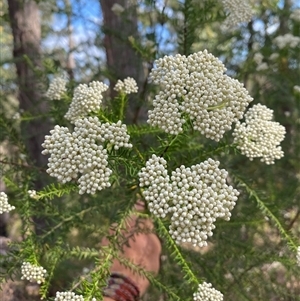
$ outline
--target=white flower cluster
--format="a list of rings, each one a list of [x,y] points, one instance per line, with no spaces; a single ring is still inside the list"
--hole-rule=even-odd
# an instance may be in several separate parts
[[[114,3],[112,7],[111,6],[111,10],[114,14],[115,12],[115,15],[119,16],[120,15],[124,12],[125,8],[119,4],[118,3]]]
[[[262,48],[261,47],[260,43],[256,42],[253,42],[252,46],[252,50],[254,51],[258,51]]]
[[[82,295],[77,295],[73,292],[56,292],[56,296],[54,300],[55,301],[84,301],[84,299]]]
[[[39,284],[43,283],[45,280],[45,279],[47,272],[43,267],[30,264],[29,262],[23,262],[21,269],[22,276],[21,278],[22,280],[25,279],[31,282],[36,282]]]
[[[252,98],[242,84],[226,75],[224,73],[226,69],[222,62],[211,54],[206,50],[193,54],[187,57],[183,55],[169,56],[159,59],[155,61],[156,68],[151,71],[150,76],[153,82],[161,85],[162,89],[156,97],[153,102],[154,109],[149,111],[148,123],[159,127],[166,132],[172,134],[178,134],[183,130],[182,126],[185,121],[184,117],[181,113],[187,113],[192,121],[194,129],[199,131],[208,138],[218,141],[222,138],[225,132],[231,129],[232,123],[241,119],[246,108],[252,100]]]
[[[214,223],[218,217],[229,221],[231,215],[230,211],[234,208],[239,192],[226,184],[227,172],[226,170],[218,168],[220,162],[209,159],[199,164],[188,167],[182,166],[173,171],[171,177],[168,176],[165,159],[153,155],[151,159],[147,161],[146,165],[139,174],[140,186],[145,188],[143,194],[147,202],[149,202],[149,210],[155,215],[159,217],[165,217],[167,213],[172,213],[169,231],[171,236],[177,244],[184,242],[190,243],[194,246],[202,247],[207,245],[206,241],[208,237],[213,235],[212,231],[215,227]]]
[[[132,148],[132,144],[128,143],[130,138],[130,137],[127,133],[127,128],[125,124],[123,124],[120,120],[116,123],[111,123],[113,124],[107,123],[103,124],[102,123],[100,132],[105,140],[114,145],[114,149],[118,149],[121,147]]]
[[[269,58],[272,62],[273,61],[278,59],[280,55],[278,54],[280,53],[275,53],[277,52],[273,53],[269,56]]]
[[[229,28],[233,28],[240,23],[245,22],[249,22],[251,19],[253,15],[252,9],[249,3],[249,1],[245,0],[221,0],[223,6],[225,11],[229,14],[226,19],[223,25],[228,29]]]
[[[148,187],[143,191],[143,195],[148,204],[150,212],[159,217],[164,218],[169,211],[170,195],[171,197],[172,187],[170,183],[170,178],[167,171],[167,163],[164,158],[154,155],[146,162],[146,166],[142,168],[139,174],[140,187]]]
[[[260,52],[256,52],[254,55],[253,59],[256,63],[258,65],[256,69],[257,71],[261,71],[266,70],[269,68],[267,63],[265,62],[263,62],[263,56]]]
[[[234,143],[237,143],[237,148],[241,150],[241,152],[251,160],[257,157],[261,157],[261,161],[267,164],[274,164],[274,160],[283,157],[284,153],[279,145],[284,138],[286,132],[284,127],[277,122],[272,121],[274,111],[261,104],[258,104],[251,107],[245,115],[245,123],[237,123],[233,133],[234,139]]]
[[[214,288],[213,288],[211,283],[202,282],[204,283],[200,284],[199,284],[197,292],[193,294],[193,300],[196,301],[223,301],[223,294]]]
[[[300,246],[297,247],[296,261],[298,266],[300,267]]]
[[[274,44],[277,45],[278,48],[281,49],[288,47],[290,48],[294,48],[298,46],[299,46],[300,42],[300,37],[296,36],[291,35],[293,34],[288,33],[287,34],[278,36],[273,40]]]
[[[101,190],[110,186],[109,178],[112,172],[108,167],[108,158],[107,151],[100,143],[107,141],[114,145],[115,150],[121,147],[129,148],[133,146],[128,142],[130,137],[127,133],[126,128],[120,121],[116,124],[112,124],[106,123],[102,125],[96,116],[82,119],[77,119],[74,130],[71,134],[68,128],[56,125],[53,130],[50,131],[50,135],[45,136],[45,140],[42,145],[45,149],[42,154],[50,154],[47,172],[52,176],[57,178],[60,182],[65,183],[77,178],[80,173],[78,180],[80,194],[87,193],[94,194],[97,190]]]
[[[46,97],[52,100],[60,100],[63,94],[67,91],[66,86],[67,82],[68,82],[66,78],[62,76],[61,77],[57,77],[53,79],[53,80],[50,84],[48,89],[46,93]]]
[[[72,101],[70,105],[69,109],[65,115],[66,119],[73,123],[78,119],[86,117],[88,113],[99,110],[102,102],[103,97],[102,93],[108,89],[108,85],[98,81],[94,81],[88,84],[90,85],[85,84],[81,84],[75,89]]]
[[[264,57],[263,57],[262,53],[258,52],[256,52],[253,57],[253,61],[254,60],[257,65],[258,63],[258,65],[262,63]]]
[[[128,77],[123,80],[125,81],[118,80],[114,88],[114,90],[119,92],[123,92],[126,94],[137,93],[138,91],[138,87],[136,82],[135,79],[131,78],[132,77]]]
[[[5,212],[10,212],[10,211],[15,209],[16,208],[8,203],[8,198],[6,193],[4,192],[0,192],[0,214],[3,214]]]
[[[209,159],[199,164],[191,166],[191,168],[182,166],[173,171],[171,176],[173,197],[172,199],[173,205],[171,209],[173,213],[171,219],[171,223],[169,231],[172,237],[177,243],[186,242],[202,247],[207,245],[206,239],[214,234],[212,232],[215,227],[214,223],[218,217],[226,220],[230,220],[231,215],[230,211],[234,208],[239,192],[226,184],[226,179],[228,174],[226,170],[218,168],[219,162]]]
[[[37,198],[37,195],[36,190],[28,190],[28,193],[31,199],[32,197],[33,199]]]
[[[22,117],[21,116],[20,112],[16,112],[12,117],[12,119],[17,120],[18,120]]]
[[[269,67],[267,63],[266,62],[262,62],[264,63],[259,64],[256,69],[256,71],[263,71],[269,69]]]
[[[293,91],[297,94],[300,94],[300,86],[296,85],[293,87]]]
[[[297,22],[300,22],[300,8],[296,8],[295,11],[294,9],[290,16],[290,20],[291,19]]]

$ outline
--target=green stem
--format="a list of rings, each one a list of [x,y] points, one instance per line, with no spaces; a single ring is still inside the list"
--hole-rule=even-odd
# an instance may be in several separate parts
[[[59,259],[59,257],[56,257],[51,267],[51,269],[48,275],[47,276],[47,280],[42,286],[40,290],[41,294],[41,300],[45,299],[47,296],[49,289],[50,284],[53,277],[54,271],[57,263]]]
[[[142,161],[143,162],[145,162],[145,160],[143,156],[136,146],[133,147],[136,152]]]
[[[104,116],[102,112],[99,112],[99,117],[108,123],[110,123],[110,120],[105,116]]]
[[[161,156],[162,156],[166,153],[170,146],[172,146],[172,145],[176,140],[178,137],[178,135],[176,135],[169,143],[164,150]]]
[[[126,100],[126,94],[121,92],[120,96],[121,98],[120,107],[119,116],[119,120],[122,121],[124,117],[124,111]]]
[[[225,106],[229,101],[227,100],[222,102],[221,103],[215,106],[208,107],[207,110],[207,111],[211,111],[217,109],[222,109],[224,106],[225,108]]]
[[[279,231],[283,236],[286,241],[287,241],[289,246],[290,246],[292,251],[297,251],[297,245],[286,231],[278,219],[260,198],[256,192],[244,181],[239,177],[235,175],[233,175],[233,176],[240,185],[243,186],[250,195],[251,196],[253,196],[256,201],[258,205],[267,216],[274,222],[277,227]]]
[[[86,213],[99,207],[95,206],[92,206],[94,207],[90,207],[75,214],[64,219],[59,223],[55,226],[49,231],[42,236],[43,239],[50,235],[51,234],[57,229],[59,228],[64,224],[72,220],[76,217],[78,217],[82,216]]]
[[[60,197],[65,194],[78,189],[78,186],[72,183],[68,183],[64,184],[57,184],[60,186],[56,187],[53,184],[45,187],[44,188],[43,190],[37,192],[37,197],[35,198],[36,200],[49,199],[53,198],[55,196]]]
[[[168,231],[165,226],[161,220],[157,218],[156,221],[157,221],[159,226],[159,230],[162,230],[162,235],[166,237],[168,242],[173,250],[172,255],[177,259],[176,262],[181,266],[183,270],[189,278],[193,283],[198,286],[199,284],[199,282],[197,278],[193,272],[190,268],[185,260],[176,244],[170,235]]]
[[[89,280],[87,280],[93,273],[93,275],[97,275],[100,280],[107,277],[103,277],[103,271],[107,271],[107,275],[109,273],[109,269],[111,265],[111,260],[113,256],[113,250],[109,248],[108,249],[106,255],[106,256],[102,262],[101,260],[101,264],[98,265],[91,271],[85,276],[81,276],[79,281],[72,285],[71,290],[72,292],[84,282]],[[91,290],[89,295],[86,297],[93,297],[94,292],[98,290],[99,290],[98,284],[99,280],[94,283],[98,285],[93,285],[93,289]],[[106,252],[105,248],[102,248],[102,251]]]
[[[165,286],[159,281],[157,280],[151,272],[146,271],[143,267],[136,265],[131,261],[125,258],[120,256],[121,257],[116,256],[119,255],[116,253],[114,257],[117,258],[118,258],[119,262],[125,267],[130,269],[134,272],[148,279],[151,284],[157,287],[161,290],[164,290],[170,297],[175,298],[175,299],[180,301],[180,297],[173,292],[172,291],[172,290]]]
[[[46,114],[39,114],[41,115],[28,116],[24,115],[26,116],[21,116],[20,119],[20,121],[29,121],[38,119],[48,117],[48,115]]]

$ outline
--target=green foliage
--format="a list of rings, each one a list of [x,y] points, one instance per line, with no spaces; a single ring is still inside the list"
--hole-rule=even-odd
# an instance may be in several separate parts
[[[164,48],[157,27],[167,30],[169,39],[175,35],[176,39],[172,41],[174,52],[188,55],[196,50],[206,48],[224,60],[229,73],[242,81],[255,99],[254,103],[261,102],[274,110],[275,120],[284,125],[287,131],[286,138],[282,145],[285,156],[273,166],[267,166],[257,160],[251,161],[244,157],[232,142],[232,133],[228,132],[219,142],[212,142],[193,130],[190,119],[185,122],[183,132],[177,135],[170,135],[145,123],[126,125],[133,149],[114,149],[107,143],[109,167],[113,172],[110,179],[111,187],[91,195],[78,195],[78,186],[75,179],[63,185],[47,175],[45,165],[42,169],[28,159],[25,144],[20,129],[24,123],[42,117],[22,111],[20,119],[11,118],[17,109],[15,90],[9,85],[15,78],[8,73],[4,73],[7,91],[1,91],[5,108],[0,115],[0,140],[2,149],[0,160],[3,182],[6,187],[10,203],[16,207],[12,217],[15,223],[20,222],[21,230],[14,236],[8,254],[0,256],[0,275],[3,280],[20,277],[20,268],[23,261],[43,266],[48,272],[46,280],[40,287],[40,296],[53,301],[55,291],[73,291],[89,300],[93,297],[100,301],[113,260],[118,259],[122,265],[147,278],[151,284],[150,292],[143,297],[143,301],[162,300],[193,300],[192,294],[203,281],[211,282],[213,286],[224,294],[224,300],[299,300],[299,287],[297,283],[300,273],[295,261],[300,232],[299,207],[300,133],[299,129],[300,107],[300,96],[292,88],[299,83],[299,47],[279,49],[272,42],[277,35],[290,32],[299,37],[299,24],[287,19],[293,7],[280,8],[266,0],[257,9],[257,14],[248,25],[243,24],[233,31],[224,33],[220,28],[225,15],[218,1],[203,0],[166,1],[162,10],[155,1],[144,1],[139,17],[141,30],[141,38],[128,37],[127,46],[133,48],[150,67],[154,59],[172,51],[168,47]],[[229,172],[228,182],[242,192],[229,222],[217,221],[214,233],[207,247],[201,248],[175,244],[169,233],[169,216],[163,220],[153,216],[147,208],[139,217],[154,219],[155,232],[162,241],[162,264],[159,274],[155,276],[120,256],[121,246],[129,240],[123,233],[128,219],[133,213],[133,207],[137,199],[143,196],[143,191],[139,186],[138,174],[153,153],[168,160],[168,173],[182,165],[191,166],[212,158],[221,162],[220,166]],[[116,97],[107,98],[105,105],[98,112],[90,113],[102,122],[124,121],[131,98],[120,92]],[[67,92],[60,101],[47,101],[50,107],[48,118],[55,124],[66,126],[72,131],[73,126],[64,117],[72,98],[76,80],[71,80],[67,87]],[[35,69],[42,82],[61,72],[61,58],[55,52],[43,58],[43,71]],[[96,63],[90,64],[79,65],[80,73],[76,78],[85,83],[95,77],[106,78],[106,73]],[[257,71],[257,66],[253,59],[256,52],[261,52],[270,69]],[[42,176],[47,179],[44,186],[38,190],[34,198],[27,193]],[[158,88],[146,84],[143,101],[152,100]],[[51,33],[48,23],[52,14],[44,8],[47,17],[43,25],[49,32],[43,32],[44,37]],[[36,234],[36,220],[45,222],[41,234]],[[7,47],[11,49],[11,41],[8,33],[2,38]],[[105,247],[100,243],[105,236],[110,244]],[[270,54],[278,52],[278,59],[271,61]],[[9,56],[1,64],[1,71],[9,60]],[[145,40],[154,41],[152,46],[145,44]],[[253,49],[253,43],[259,44],[259,50]],[[274,30],[269,29],[273,23],[279,28]]]

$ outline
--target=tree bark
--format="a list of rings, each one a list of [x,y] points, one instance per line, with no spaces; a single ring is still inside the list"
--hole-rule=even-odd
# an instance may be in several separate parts
[[[134,1],[118,0],[100,0],[103,14],[103,32],[105,33],[104,44],[106,52],[107,66],[110,76],[110,92],[113,97],[116,93],[113,89],[115,84],[118,79],[122,80],[128,76],[133,78],[136,80],[140,90],[142,89],[145,83],[145,77],[142,59],[131,46],[128,38],[131,36],[136,39],[138,38],[137,15],[136,5],[130,5]],[[140,119],[145,119],[145,114],[141,110],[145,101],[137,97],[131,97],[127,114],[127,121],[131,123],[135,123]],[[119,4],[125,9],[123,13],[118,14],[113,12],[112,8],[114,4]]]
[[[41,28],[39,10],[36,2],[31,0],[8,0],[10,22],[12,30],[14,43],[13,54],[16,66],[19,91],[18,99],[20,109],[33,116],[43,116],[45,117],[35,118],[29,121],[21,121],[21,134],[27,150],[29,159],[37,168],[44,168],[47,163],[47,158],[41,154],[44,136],[49,133],[50,127],[50,122],[45,116],[48,110],[47,103],[43,97],[43,88],[41,76],[41,49],[40,45],[41,37]],[[33,189],[40,190],[44,185],[43,174],[40,173]],[[44,225],[44,220],[35,219],[37,235],[40,233]]]
[[[67,53],[66,68],[68,75],[70,80],[74,80],[74,72],[76,65],[73,53],[74,49],[73,29],[71,24],[72,12],[72,6],[70,0],[65,0],[65,4],[67,17],[67,26],[68,42],[68,46],[69,48]]]

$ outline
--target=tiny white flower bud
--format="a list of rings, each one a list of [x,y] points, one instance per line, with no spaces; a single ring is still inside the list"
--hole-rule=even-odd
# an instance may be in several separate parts
[[[10,205],[8,202],[8,198],[6,193],[4,192],[0,192],[0,214],[3,214],[5,212],[10,212],[10,211],[15,209],[15,206]]]

